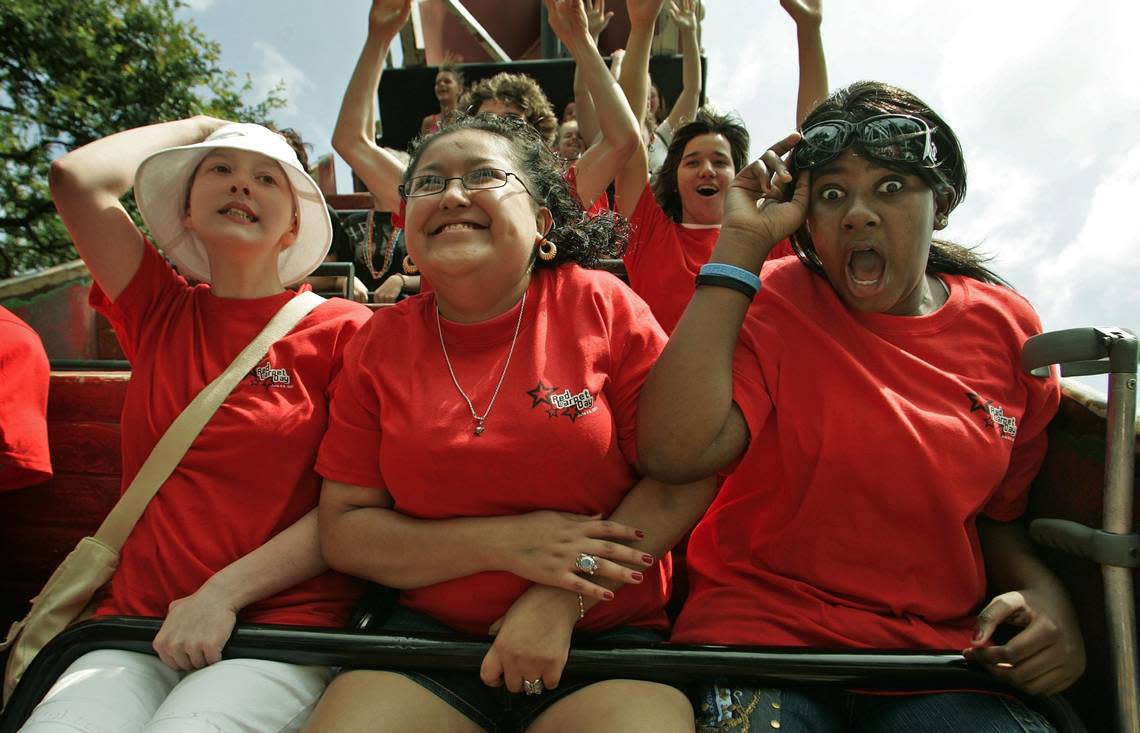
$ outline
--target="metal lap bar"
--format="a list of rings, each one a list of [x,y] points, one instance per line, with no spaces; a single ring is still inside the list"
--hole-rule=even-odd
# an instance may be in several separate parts
[[[1119,711],[1119,731],[1140,731],[1140,691],[1138,687],[1136,622],[1132,570],[1136,565],[1138,541],[1132,530],[1136,421],[1136,387],[1138,343],[1134,334],[1121,328],[1081,328],[1041,334],[1028,339],[1023,351],[1023,368],[1040,377],[1050,364],[1060,363],[1062,373],[1069,375],[1108,373],[1107,418],[1103,528],[1099,530],[1056,520],[1037,520],[1030,531],[1044,543],[1064,549],[1072,548],[1079,555],[1101,563],[1104,582],[1109,643],[1113,659]]]
[[[824,652],[789,649],[685,646],[662,644],[643,646],[571,647],[566,673],[609,678],[645,679],[680,684],[719,676],[771,684],[838,684],[865,689],[992,689],[995,681],[956,652],[858,651]],[[340,666],[361,669],[459,669],[476,674],[490,644],[485,641],[458,641],[431,636],[409,637],[342,631],[269,626],[238,626],[223,651],[223,658],[257,658],[309,665]],[[0,733],[15,733],[56,679],[78,657],[93,650],[109,648],[153,654],[152,641],[161,624],[161,619],[110,618],[82,623],[61,634],[40,652],[25,674],[0,718]]]

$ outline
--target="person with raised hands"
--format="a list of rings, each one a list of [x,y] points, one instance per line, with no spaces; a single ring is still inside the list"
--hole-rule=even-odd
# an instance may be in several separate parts
[[[1059,406],[1058,378],[1027,375],[1020,369],[1022,343],[1042,328],[1030,304],[990,271],[973,251],[935,238],[966,193],[966,169],[960,144],[946,121],[912,93],[879,82],[861,82],[835,92],[806,117],[802,128],[774,145],[735,178],[728,193],[721,233],[709,263],[700,269],[695,293],[642,392],[637,441],[648,474],[672,482],[716,472],[729,473],[716,500],[692,534],[687,550],[690,593],[671,636],[676,642],[825,648],[959,649],[1002,680],[1034,695],[1061,692],[1083,672],[1085,652],[1073,610],[1061,583],[1034,557],[1018,518],[1025,511],[1029,486],[1046,453],[1046,426]],[[777,726],[783,731],[1041,731],[1053,729],[1012,695],[964,691],[874,694],[838,689],[762,688],[725,678],[697,689],[700,731]],[[793,233],[798,256],[765,263],[771,248]],[[993,632],[1003,622],[1020,628],[1008,641],[995,643]]]
[[[544,0],[548,10],[548,23],[575,60],[575,93],[581,90],[588,102],[578,114],[585,112],[598,126],[597,137],[592,133],[585,151],[567,168],[567,178],[582,203],[594,213],[608,208],[606,190],[620,170],[639,147],[636,117],[630,108],[618,83],[611,74],[597,48],[597,37],[608,21],[602,0],[591,5],[589,17],[583,0]]]
[[[108,594],[95,614],[162,618],[152,655],[111,649],[89,652],[74,662],[33,712],[23,731],[298,730],[330,678],[328,668],[248,659],[222,659],[222,650],[236,622],[341,627],[359,593],[359,582],[328,571],[319,549],[316,508],[321,478],[312,470],[345,345],[371,313],[361,304],[335,298],[319,304],[270,347],[257,366],[234,387],[155,494],[124,543]],[[315,270],[329,250],[332,229],[324,199],[285,138],[264,126],[197,117],[123,131],[71,151],[51,165],[50,184],[59,213],[94,280],[89,300],[111,323],[132,368],[122,414],[122,480],[129,487],[168,428],[202,390],[213,382],[297,293],[286,288]],[[133,221],[119,199],[131,188],[154,244]]]
[[[643,302],[618,279],[589,267],[625,242],[621,216],[586,218],[554,155],[535,131],[514,115],[479,115],[455,119],[417,144],[402,185],[408,253],[434,290],[377,313],[350,347],[317,469],[325,476],[321,508],[322,547],[333,568],[399,589],[398,606],[379,626],[388,632],[495,635],[480,671],[407,672],[349,671],[333,682],[310,722],[309,731],[492,731],[503,725],[533,731],[692,731],[692,709],[680,691],[655,683],[562,676],[572,639],[652,641],[665,631],[672,547],[707,507],[715,488],[709,480],[676,487],[640,478],[634,446],[635,406],[642,382],[665,339]]]
[[[629,219],[634,232],[624,259],[631,287],[646,300],[666,332],[673,330],[693,291],[692,282],[700,266],[707,262],[719,232],[728,186],[748,158],[749,134],[738,119],[702,108],[691,122],[677,128],[661,167],[650,180],[646,148],[630,158],[615,180],[615,208]],[[619,79],[633,110],[645,110],[648,96],[648,64],[654,24],[664,0],[628,0],[631,30]],[[821,99],[827,94],[827,77],[820,36],[820,8],[818,0],[804,0],[793,5],[800,47],[800,99]],[[772,259],[792,254],[787,242],[773,251]],[[802,8],[814,8],[814,15]]]

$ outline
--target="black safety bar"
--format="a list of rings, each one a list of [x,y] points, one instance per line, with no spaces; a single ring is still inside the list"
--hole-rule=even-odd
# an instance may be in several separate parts
[[[995,689],[995,680],[964,659],[959,651],[826,651],[780,648],[683,646],[664,643],[653,645],[575,645],[570,651],[566,673],[606,678],[643,679],[681,684],[725,676],[765,684],[838,684],[861,689]],[[250,625],[237,627],[223,650],[223,658],[255,658],[299,664],[368,669],[466,670],[476,675],[490,644],[485,640],[458,640],[431,635],[407,636],[296,627]],[[80,623],[55,638],[33,660],[0,717],[0,733],[15,733],[56,679],[77,658],[95,649],[115,649],[154,654],[151,644],[162,620],[114,617]]]

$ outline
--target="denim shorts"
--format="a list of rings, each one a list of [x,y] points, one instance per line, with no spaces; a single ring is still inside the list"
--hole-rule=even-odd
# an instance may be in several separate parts
[[[482,682],[477,673],[467,672],[433,671],[429,672],[400,671],[406,676],[434,694],[490,733],[511,733],[525,730],[537,717],[554,703],[599,680],[572,675],[563,676],[557,688],[538,695],[513,694],[504,687],[489,687]],[[377,631],[413,634],[424,633],[438,633],[461,634],[427,614],[397,605],[385,621],[373,628]],[[592,643],[625,643],[648,644],[664,641],[664,636],[659,631],[635,627],[622,627],[590,635],[574,636],[575,640],[588,641]]]
[[[851,729],[873,733],[901,733],[920,730],[926,733],[948,733],[952,731],[970,731],[978,733],[1055,733],[1055,729],[1040,715],[1013,696],[983,692],[940,692],[909,694],[869,694],[830,688],[754,688],[719,681],[697,688],[691,696],[697,720],[697,733],[742,733],[780,729],[780,733],[845,733]]]

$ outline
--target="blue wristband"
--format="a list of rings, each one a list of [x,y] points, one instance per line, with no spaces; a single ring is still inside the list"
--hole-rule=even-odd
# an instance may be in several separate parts
[[[761,286],[761,281],[759,276],[746,269],[731,265],[720,263],[707,263],[700,268],[699,275],[713,275],[727,277],[740,282],[750,288],[753,292],[757,292]]]

